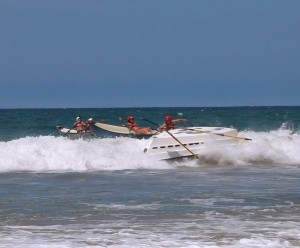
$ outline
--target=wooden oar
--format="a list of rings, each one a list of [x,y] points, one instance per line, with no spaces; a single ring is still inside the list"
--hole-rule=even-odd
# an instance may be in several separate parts
[[[212,134],[221,136],[226,137],[238,139],[244,140],[248,140],[252,141],[252,139],[248,138],[246,138],[238,136],[234,136],[223,134],[216,133],[206,130],[200,130],[196,129],[188,128],[177,126],[173,126],[173,128],[175,128],[187,130],[193,131],[201,133],[212,133]],[[140,117],[142,119],[151,123],[155,125],[160,125],[144,118]]]
[[[156,123],[142,117],[138,117],[141,119],[148,122],[153,124],[157,126],[161,126],[160,125]]]
[[[196,131],[194,132],[205,133],[210,133],[212,134],[221,136],[231,138],[245,140],[251,140],[252,142],[252,139],[248,138],[246,138],[238,136],[233,136],[224,134],[216,133],[206,130],[201,130],[189,128],[182,127],[176,126],[177,127],[173,127],[176,128],[185,130]]]
[[[68,130],[66,134],[67,134],[73,129],[77,126],[75,124],[73,127]]]
[[[164,130],[175,140],[183,147],[195,157],[200,160],[199,156],[197,155],[193,152],[187,147],[171,133],[167,130]]]

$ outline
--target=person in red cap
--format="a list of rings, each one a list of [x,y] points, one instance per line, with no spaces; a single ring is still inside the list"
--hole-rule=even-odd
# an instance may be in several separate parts
[[[159,131],[168,130],[176,128],[175,125],[176,123],[180,122],[184,122],[187,120],[185,119],[171,119],[173,118],[169,115],[166,115],[164,119],[165,121],[165,123],[160,126],[157,130]]]
[[[144,134],[154,134],[153,130],[151,128],[147,127],[139,127],[134,121],[134,117],[132,116],[128,116],[127,118],[127,122],[126,126],[127,126],[129,130],[135,132],[135,134],[139,135]]]

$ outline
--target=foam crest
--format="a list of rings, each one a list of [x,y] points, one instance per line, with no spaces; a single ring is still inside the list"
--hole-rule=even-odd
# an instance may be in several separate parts
[[[269,164],[293,165],[300,166],[300,155],[299,153],[300,137],[299,133],[294,133],[289,130],[279,129],[279,130],[267,132],[244,132],[240,134],[246,137],[250,136],[253,140],[250,142],[244,142],[240,145],[236,151],[239,153],[238,155],[240,162],[244,163]]]
[[[38,137],[28,137],[6,142],[0,142],[0,172],[19,171],[81,171],[104,170],[146,169],[162,169],[170,167],[166,162],[149,160],[142,151],[143,149],[145,140],[140,140],[128,138],[118,138],[96,139],[87,141],[83,140],[70,140],[63,137],[42,136]]]
[[[298,148],[300,144],[300,137],[299,133],[293,133],[288,130],[282,130],[280,129],[276,131],[264,132],[255,132],[247,131],[239,133],[239,136],[250,138],[253,140],[250,141],[241,140],[236,147],[220,147],[216,144],[208,149],[204,150],[200,157],[203,163],[218,165],[227,165],[250,166],[270,165],[293,166],[300,166],[300,155],[298,151]]]
[[[105,170],[148,169],[168,169],[180,166],[197,167],[204,164],[213,165],[231,165],[240,166],[263,165],[300,166],[300,155],[299,151],[300,143],[300,137],[299,133],[293,133],[288,130],[280,129],[276,131],[264,132],[257,132],[245,131],[238,134],[252,139],[252,141],[242,141],[235,147],[219,147],[217,144],[213,146],[203,150],[199,160],[195,160],[185,159],[177,161],[157,161],[146,156],[143,152],[147,140],[141,140],[129,138],[115,138],[95,139],[87,141],[83,140],[70,140],[63,137],[43,136],[22,138],[6,142],[0,142],[0,172],[23,171],[45,172],[50,171],[82,171]]]
[[[248,131],[240,132],[238,136],[246,137],[252,139],[252,141],[242,140],[239,142],[237,146],[231,147],[220,147],[217,143],[212,145],[207,149],[203,149],[202,153],[199,156],[201,160],[188,161],[182,162],[187,166],[211,165],[224,166],[263,166],[267,165],[274,166],[293,166],[300,167],[300,155],[299,151],[300,141],[300,137],[299,133],[293,133],[291,130],[280,129],[279,130],[267,132],[258,132]]]

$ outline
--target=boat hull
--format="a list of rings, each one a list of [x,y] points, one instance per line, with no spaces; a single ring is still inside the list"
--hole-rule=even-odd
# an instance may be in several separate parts
[[[152,136],[152,134],[137,134],[133,131],[129,130],[126,126],[122,126],[114,125],[106,123],[101,122],[97,122],[93,124],[101,130],[119,135],[133,137],[143,138],[147,138]]]
[[[93,124],[95,125],[95,126],[99,128],[108,132],[116,133],[119,134],[123,134],[127,135],[134,134],[134,132],[130,131],[127,127],[123,126],[112,125],[110,124],[99,122],[97,122]]]
[[[197,155],[201,155],[204,149],[217,146],[222,147],[236,146],[241,140],[233,138],[238,134],[236,129],[220,127],[191,127],[189,128],[181,129],[177,129],[171,130],[167,132],[165,131],[157,135],[155,135],[150,139],[145,148],[144,151],[147,156],[160,160],[164,160],[184,157]]]
[[[71,129],[67,127],[59,126],[56,127],[58,132],[61,136],[67,137],[74,140],[77,139],[88,139],[95,138],[96,136],[93,132],[89,131],[83,131],[85,132],[78,133],[76,129]]]

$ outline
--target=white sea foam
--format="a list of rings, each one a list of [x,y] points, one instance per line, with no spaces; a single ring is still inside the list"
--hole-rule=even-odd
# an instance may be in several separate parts
[[[147,158],[142,151],[145,140],[139,140],[128,138],[118,138],[96,139],[87,141],[83,140],[71,140],[61,137],[42,136],[38,137],[28,137],[6,142],[0,142],[0,172],[15,171],[76,171],[99,170],[105,170],[144,169],[159,169],[168,168],[168,163],[161,161],[152,161]]]
[[[194,167],[202,164],[217,165],[236,165],[240,166],[257,165],[274,165],[299,166],[300,162],[300,155],[299,151],[300,143],[300,137],[299,133],[292,133],[288,130],[281,130],[267,132],[242,132],[238,134],[252,139],[252,141],[241,141],[237,147],[233,147],[227,148],[215,146],[203,150],[203,154],[200,155],[202,161],[194,160],[186,160],[166,162],[167,161],[157,161],[146,156],[143,152],[147,140],[141,140],[129,138],[117,138],[95,139],[87,141],[83,140],[70,140],[66,138],[49,136],[30,137],[22,138],[6,142],[0,142],[0,172],[21,171],[81,171],[104,170],[148,169],[168,169],[180,166],[185,166]]]
[[[35,247],[46,248],[59,247],[63,248],[72,247],[105,247],[118,248],[137,247],[141,248],[158,247],[169,247],[180,248],[184,247],[197,248],[203,247],[208,248],[266,248],[291,248],[298,247],[295,241],[295,245],[286,240],[286,236],[279,236],[270,229],[270,233],[251,235],[248,231],[251,223],[236,225],[230,221],[223,221],[219,217],[215,220],[201,221],[171,222],[163,223],[162,226],[154,223],[145,224],[141,223],[137,223],[133,226],[131,222],[117,220],[94,225],[77,225],[61,226],[57,225],[49,226],[24,226],[4,227],[5,231],[0,234],[1,243],[0,247]],[[228,238],[223,238],[223,235],[228,235]],[[252,226],[253,230],[258,227]]]

